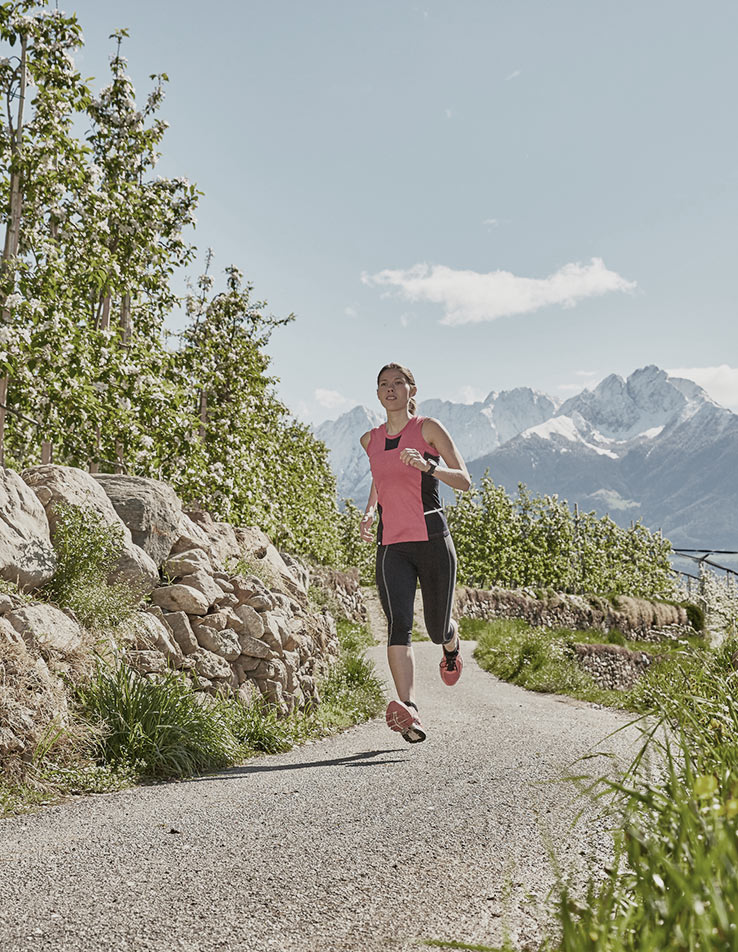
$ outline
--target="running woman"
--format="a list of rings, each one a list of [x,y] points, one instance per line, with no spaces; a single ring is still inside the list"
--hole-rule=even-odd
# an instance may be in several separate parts
[[[438,480],[457,490],[469,490],[470,478],[464,461],[446,429],[435,419],[416,416],[416,383],[410,369],[391,362],[379,371],[377,395],[387,415],[387,422],[363,434],[361,444],[368,455],[373,479],[368,502],[360,527],[361,538],[371,542],[375,511],[378,517],[377,532],[376,582],[388,625],[388,660],[398,697],[387,706],[386,724],[410,743],[422,742],[426,736],[415,700],[415,670],[411,639],[415,591],[420,581],[426,627],[431,640],[443,648],[439,674],[445,685],[455,685],[462,672],[458,626],[451,616],[456,575],[456,553],[439,497]]]

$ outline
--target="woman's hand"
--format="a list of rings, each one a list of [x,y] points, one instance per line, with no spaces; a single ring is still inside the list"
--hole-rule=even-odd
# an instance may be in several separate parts
[[[368,542],[373,541],[372,527],[374,519],[374,511],[367,511],[364,515],[360,523],[360,535],[362,540]]]
[[[400,454],[400,460],[405,464],[425,472],[429,469],[429,462],[420,454],[418,450],[411,448],[404,448]]]

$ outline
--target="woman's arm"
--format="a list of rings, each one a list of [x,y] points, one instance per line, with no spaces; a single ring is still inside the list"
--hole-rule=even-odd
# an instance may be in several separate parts
[[[364,514],[360,523],[360,532],[361,538],[365,541],[372,541],[373,537],[371,530],[378,497],[374,479],[372,479],[369,497]],[[370,438],[370,432],[366,432],[360,439],[361,444],[365,451],[368,449],[368,445]]]
[[[462,457],[445,427],[437,420],[429,418],[422,423],[422,434],[427,443],[438,451],[446,466],[437,465],[433,476],[453,489],[465,491],[470,488],[471,482],[467,468]],[[425,472],[431,470],[431,464],[415,449],[404,449],[400,455],[401,460],[405,463]]]

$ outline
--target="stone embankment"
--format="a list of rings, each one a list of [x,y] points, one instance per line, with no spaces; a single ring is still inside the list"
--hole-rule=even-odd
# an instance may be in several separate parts
[[[307,595],[311,583],[330,589],[330,596],[360,617],[362,608],[357,580],[340,573],[312,580],[309,568],[298,559],[281,555],[261,530],[214,521],[205,511],[184,511],[171,486],[156,480],[120,475],[92,475],[72,467],[41,465],[22,472],[0,471],[0,577],[18,584],[21,593],[0,596],[0,769],[8,757],[27,758],[50,725],[68,721],[67,694],[61,676],[79,676],[92,670],[95,656],[122,657],[143,675],[156,676],[171,668],[191,675],[194,687],[204,695],[235,694],[247,702],[260,695],[284,713],[316,703],[318,680],[339,653],[335,622],[329,610],[314,611]],[[142,607],[120,633],[86,631],[71,613],[33,598],[33,593],[53,578],[57,563],[52,541],[65,504],[92,510],[104,525],[118,527],[123,540],[122,553],[108,581],[128,584],[140,595]]]
[[[696,635],[683,606],[620,595],[611,601],[602,597],[554,593],[540,593],[526,589],[511,590],[496,588],[487,590],[459,587],[456,593],[456,611],[459,616],[490,619],[501,618],[519,618],[534,626],[580,630],[619,631],[625,639],[655,643],[679,640]],[[615,690],[629,690],[654,661],[654,655],[644,651],[635,651],[619,644],[573,644],[572,650],[575,661],[603,688]]]

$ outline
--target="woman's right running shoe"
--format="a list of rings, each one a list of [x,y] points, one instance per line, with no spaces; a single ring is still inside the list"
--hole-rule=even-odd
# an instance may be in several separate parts
[[[386,710],[386,723],[391,730],[401,733],[402,738],[410,743],[417,743],[426,740],[426,734],[423,728],[417,711],[402,702],[393,700],[389,704]]]

